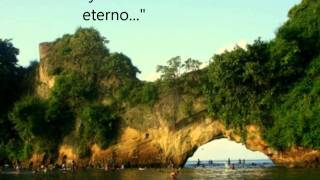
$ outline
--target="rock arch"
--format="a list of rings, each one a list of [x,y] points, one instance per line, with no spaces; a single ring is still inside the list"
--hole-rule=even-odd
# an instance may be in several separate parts
[[[210,118],[206,118],[200,122],[190,124],[187,126],[178,130],[172,130],[167,126],[160,126],[155,129],[148,129],[149,138],[145,139],[145,132],[139,131],[136,129],[129,128],[124,129],[122,134],[117,144],[105,150],[101,150],[98,146],[94,147],[93,152],[92,160],[95,161],[108,156],[113,152],[116,152],[117,156],[116,163],[129,163],[136,166],[160,166],[164,167],[173,166],[178,166],[182,167],[186,162],[189,157],[191,157],[198,147],[216,139],[223,138],[227,138],[238,143],[243,143],[247,149],[264,153],[277,165],[289,167],[314,167],[318,165],[320,155],[319,151],[304,148],[294,147],[285,151],[277,151],[268,146],[268,145],[262,138],[260,128],[257,126],[251,125],[247,126],[247,138],[245,142],[241,142],[240,136],[232,130],[227,130],[221,122]],[[136,156],[138,157],[134,162],[131,158]]]
[[[111,157],[116,165],[127,164],[131,166],[160,166],[164,167],[171,166],[183,166],[189,157],[193,155],[197,148],[215,139],[225,137],[233,141],[243,143],[249,150],[261,152],[265,154],[276,164],[291,167],[312,167],[319,166],[320,162],[320,152],[317,150],[295,147],[282,151],[273,150],[262,137],[262,132],[259,126],[249,125],[246,127],[247,135],[246,141],[242,142],[238,132],[232,129],[227,129],[220,121],[207,116],[207,112],[203,98],[199,97],[194,99],[192,105],[195,112],[192,116],[192,119],[186,117],[180,116],[178,122],[170,123],[170,117],[173,113],[172,104],[172,97],[163,96],[154,107],[149,108],[136,106],[138,107],[126,109],[126,111],[122,116],[126,122],[121,128],[121,132],[115,144],[106,149],[102,149],[95,145],[91,148],[92,155],[84,160],[78,158],[72,146],[66,144],[62,144],[59,152],[60,159],[65,156],[69,159],[83,162],[83,164],[104,162]],[[40,65],[38,79],[40,84],[37,88],[37,92],[38,96],[45,98],[54,84],[54,77],[48,76],[47,53],[50,43],[44,43],[40,45]],[[179,115],[182,112],[175,112]]]

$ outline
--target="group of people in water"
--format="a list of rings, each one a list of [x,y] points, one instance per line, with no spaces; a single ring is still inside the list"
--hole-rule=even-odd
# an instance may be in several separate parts
[[[235,169],[236,167],[236,163],[231,163],[231,161],[229,157],[228,160],[227,159],[225,166],[227,167],[225,168],[231,169]],[[237,166],[239,167],[240,166],[245,166],[246,162],[246,160],[244,159],[239,159],[238,162]],[[201,162],[200,159],[198,159],[196,164],[195,167],[205,167],[206,165],[206,164]],[[209,160],[207,164],[208,166],[212,166],[214,165],[212,160]]]
[[[76,172],[79,168],[75,161],[72,161],[68,163],[64,162],[60,165],[55,164],[45,165],[33,166],[33,164],[29,164],[29,167],[23,169],[21,165],[17,163],[12,165],[6,164],[2,167],[5,169],[0,168],[0,173],[3,171],[12,174],[19,174],[23,172],[24,171],[31,171],[33,175],[34,174],[42,173],[46,173],[54,171],[59,171],[62,173],[72,172]],[[117,169],[125,169],[125,166],[123,165],[122,164],[120,168],[115,168],[111,165],[105,164],[103,168],[101,168],[105,171],[109,171]],[[177,179],[179,174],[180,174],[180,169],[175,169],[168,175],[173,179]],[[146,170],[146,168],[139,168],[137,169],[141,171]]]
[[[227,168],[234,170],[235,169],[235,165],[233,162],[232,164],[230,159],[229,157],[226,165]],[[241,160],[242,159],[239,159],[238,164],[244,166],[245,164],[245,159]]]
[[[75,161],[71,161],[70,165],[67,167],[66,163],[64,161],[61,165],[55,164],[43,165],[45,164],[38,165],[36,166],[32,163],[29,164],[28,167],[24,167],[19,163],[15,163],[11,165],[5,163],[3,167],[0,167],[0,172],[3,171],[8,171],[13,173],[14,174],[18,174],[22,171],[30,171],[34,174],[39,173],[46,173],[50,171],[60,170],[63,174],[64,173],[68,171],[72,171],[73,172],[77,170],[78,168],[77,163],[76,165]]]
[[[79,168],[76,162],[72,160],[72,161],[68,162],[64,162],[60,165],[53,165],[51,164],[47,166],[43,165],[37,166],[37,168],[34,168],[33,164],[30,164],[28,169],[33,171],[31,172],[34,173],[47,173],[48,171],[52,171],[57,170],[63,172],[61,173],[72,172],[77,171]],[[240,166],[245,166],[246,162],[246,160],[244,159],[240,159],[239,158],[238,163],[231,162],[230,158],[229,157],[225,164],[226,168],[233,170]],[[102,168],[100,165],[100,169],[102,169],[106,171],[118,169],[126,169],[124,165],[122,165],[118,168],[116,168],[113,166],[107,163],[102,166]],[[22,169],[20,164],[15,164],[10,168],[8,164],[3,167],[7,167],[7,169],[12,169],[17,173],[19,173]],[[177,179],[180,173],[180,169],[175,169],[169,174],[172,179]],[[201,162],[199,158],[196,163],[196,167],[205,167],[206,164]],[[207,164],[207,165],[212,166],[214,165],[213,161],[209,160]],[[138,168],[138,170],[144,170],[147,168]],[[1,168],[0,171],[1,173]]]

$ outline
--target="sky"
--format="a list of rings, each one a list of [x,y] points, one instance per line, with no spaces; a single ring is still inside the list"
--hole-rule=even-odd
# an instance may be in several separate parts
[[[19,64],[26,66],[32,60],[39,59],[38,44],[42,42],[52,41],[66,33],[73,33],[79,27],[95,27],[111,42],[107,45],[112,52],[122,52],[131,58],[133,62],[142,72],[139,77],[146,80],[153,80],[156,76],[155,71],[157,65],[164,64],[171,58],[180,55],[183,59],[192,58],[208,62],[213,55],[233,46],[238,43],[247,44],[260,37],[264,40],[269,40],[274,37],[274,32],[286,21],[288,9],[301,0],[270,0],[266,1],[252,0],[163,0],[159,1],[141,0],[95,0],[91,4],[86,0],[56,0],[52,1],[36,0],[0,0],[1,4],[0,17],[0,38],[10,38],[16,47],[20,49]],[[91,21],[87,22],[83,20],[83,12],[94,10],[99,11],[128,11],[130,16],[139,18],[139,22],[121,21]],[[146,9],[144,14],[139,13],[141,8]]]
[[[207,63],[214,54],[223,52],[223,50],[232,48],[236,44],[243,46],[260,37],[264,40],[269,40],[273,38],[277,29],[286,21],[288,10],[302,0],[269,0],[265,1],[257,0],[165,0],[158,1],[144,0],[95,0],[91,4],[86,0],[54,0],[49,1],[39,0],[0,0],[1,5],[0,16],[0,39],[12,39],[13,44],[20,49],[19,65],[27,66],[31,60],[39,60],[38,45],[42,42],[52,41],[66,33],[74,33],[78,27],[94,27],[111,42],[107,46],[113,52],[121,52],[130,57],[133,62],[142,72],[138,78],[145,80],[153,80],[159,76],[155,72],[156,66],[165,64],[168,59],[180,55],[183,59],[192,58]],[[83,21],[83,12],[94,10],[99,11],[127,11],[131,17],[141,19],[138,21]],[[229,143],[226,141],[219,141],[221,147]],[[139,9],[146,9],[145,13],[141,14]]]
[[[199,160],[197,159],[204,160],[226,160],[229,158],[232,160],[244,159],[249,160],[254,160],[258,159],[260,160],[265,159],[269,159],[267,156],[260,152],[254,152],[250,150],[247,149],[244,144],[234,142],[226,138],[224,138],[220,139],[214,140],[204,145],[199,147],[192,157],[189,158],[189,160]]]

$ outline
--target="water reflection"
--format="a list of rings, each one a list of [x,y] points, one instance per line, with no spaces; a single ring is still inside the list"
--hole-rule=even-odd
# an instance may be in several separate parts
[[[284,180],[289,179],[319,179],[320,175],[320,171],[317,169],[292,169],[278,168],[274,167],[272,168],[245,168],[234,170],[219,168],[196,168],[182,169],[177,179],[189,180],[194,179],[204,180],[208,179],[238,179],[236,180],[243,179],[280,179]],[[29,180],[37,179],[52,180],[65,180],[74,179],[85,180],[89,179],[98,180],[106,179],[115,180],[171,180],[170,173],[173,169],[147,169],[143,171],[139,171],[138,169],[126,169],[124,170],[118,170],[106,172],[102,170],[92,170],[80,171],[75,173],[69,172],[64,174],[59,172],[52,172],[44,174],[33,174],[30,172],[22,172],[19,174],[10,174],[2,172],[0,175],[0,180],[16,180],[20,179]]]

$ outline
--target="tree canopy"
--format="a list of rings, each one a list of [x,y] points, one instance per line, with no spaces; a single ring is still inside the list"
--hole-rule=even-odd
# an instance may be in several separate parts
[[[319,74],[318,67],[320,54],[319,50],[320,38],[320,2],[311,0],[303,0],[302,3],[291,9],[289,13],[289,20],[276,32],[276,38],[267,43],[259,39],[245,48],[236,47],[234,50],[225,52],[219,55],[215,55],[209,67],[209,82],[207,90],[208,100],[208,107],[213,115],[222,119],[227,125],[240,128],[252,123],[260,125],[265,131],[265,137],[271,145],[277,148],[283,149],[294,146],[301,146],[306,147],[319,148],[319,135],[316,135],[320,129],[319,122],[320,122],[317,101],[319,95],[318,88],[318,82]]]

